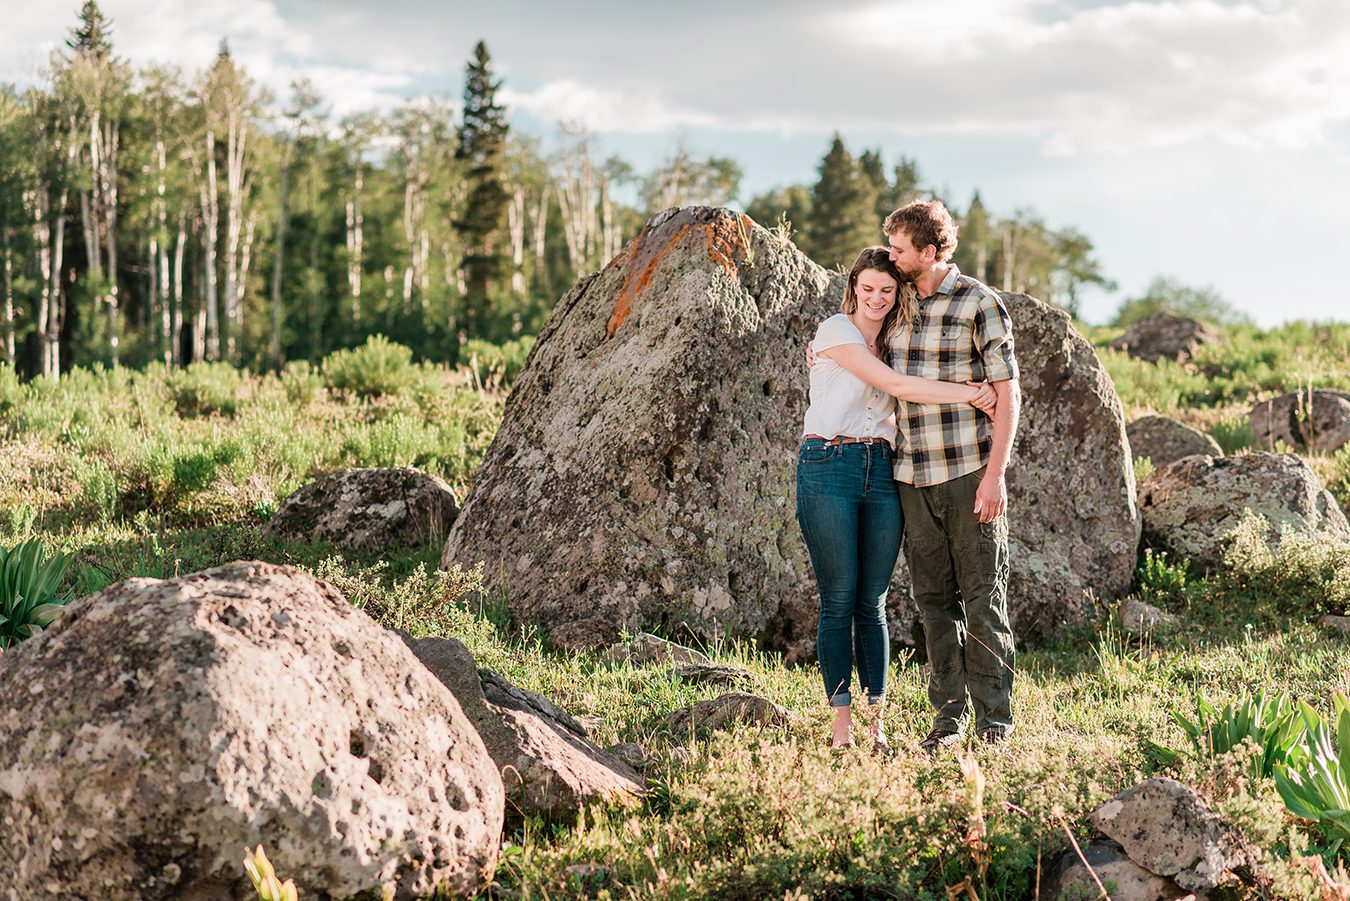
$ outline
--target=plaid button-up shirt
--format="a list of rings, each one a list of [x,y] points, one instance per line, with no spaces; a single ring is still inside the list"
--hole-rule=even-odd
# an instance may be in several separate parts
[[[919,300],[917,314],[909,327],[898,329],[891,341],[892,367],[901,374],[953,382],[980,381],[996,382],[1018,378],[1019,370],[1014,356],[1012,324],[1007,309],[999,295],[981,282],[961,274],[954,265],[934,294]],[[921,404],[900,400],[897,418],[899,440],[894,462],[894,479],[920,487],[944,483],[987,465],[992,445],[992,419],[968,404]]]

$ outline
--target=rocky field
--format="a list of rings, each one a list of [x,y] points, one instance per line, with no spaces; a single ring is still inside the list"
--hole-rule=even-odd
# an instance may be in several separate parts
[[[22,385],[0,368],[0,601],[0,898],[256,898],[242,855],[259,844],[301,897],[1040,898],[1112,898],[1350,898],[1350,617],[1350,325],[1213,329],[1161,318],[1128,335],[1082,329],[1033,298],[1011,297],[1024,362],[1025,423],[1010,472],[1019,663],[1012,745],[931,758],[913,749],[930,720],[901,571],[891,607],[896,654],[885,718],[897,756],[831,755],[814,658],[810,576],[791,515],[791,459],[806,388],[800,346],[837,299],[838,281],[775,236],[723,212],[693,209],[654,222],[603,271],[578,283],[538,338],[494,351],[453,372],[413,363],[405,349],[380,341],[261,377],[219,366],[84,372]],[[51,560],[47,590],[21,610],[16,586],[41,584],[37,557]]]

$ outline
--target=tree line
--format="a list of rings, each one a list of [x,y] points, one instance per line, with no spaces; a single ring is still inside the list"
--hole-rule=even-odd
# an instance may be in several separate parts
[[[480,41],[466,64],[462,105],[441,97],[413,98],[386,114],[365,113],[334,120],[315,85],[299,80],[282,99],[260,90],[223,40],[212,64],[192,77],[164,65],[135,70],[116,53],[112,26],[94,0],[86,0],[70,36],[38,83],[23,88],[0,84],[0,358],[25,375],[57,376],[72,366],[221,361],[261,369],[321,356],[379,333],[411,347],[421,359],[456,361],[469,340],[501,341],[538,331],[557,300],[580,274],[600,268],[654,211],[675,205],[736,203],[742,174],[734,160],[677,149],[651,173],[639,173],[620,157],[599,158],[591,134],[561,125],[557,149],[545,154],[537,138],[511,132],[487,47]],[[767,227],[782,222],[805,251],[824,266],[847,264],[860,247],[881,241],[880,219],[896,205],[935,192],[923,185],[916,163],[904,158],[888,172],[878,149],[853,156],[836,135],[812,185],[791,185],[749,199],[745,210]],[[1002,220],[986,211],[977,193],[959,214],[962,228],[958,265],[998,288],[1026,291],[1075,311],[1082,285],[1106,284],[1088,239],[1073,229],[1053,231],[1027,211]]]

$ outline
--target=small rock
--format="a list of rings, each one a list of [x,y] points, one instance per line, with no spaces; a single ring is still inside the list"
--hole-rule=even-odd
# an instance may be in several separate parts
[[[594,799],[645,791],[644,779],[628,765],[591,743],[584,725],[540,693],[522,689],[490,670],[478,669],[466,645],[455,639],[431,637],[409,642],[416,656],[454,694],[502,775],[510,810],[557,820],[572,819],[583,804]]]
[[[1327,614],[1321,617],[1318,621],[1320,625],[1339,631],[1343,635],[1350,637],[1350,616],[1340,616]]]
[[[1100,892],[1092,875],[1093,871],[1108,889],[1111,901],[1176,901],[1189,893],[1170,880],[1152,873],[1130,860],[1119,843],[1109,839],[1097,839],[1082,848],[1083,859],[1071,848],[1065,851],[1047,873],[1041,896],[1052,901],[1083,901],[1100,897]]]
[[[601,888],[609,883],[611,872],[607,866],[601,864],[589,863],[569,866],[564,871],[567,877],[568,889],[594,889]]]
[[[1147,458],[1157,467],[1166,465],[1184,457],[1196,455],[1222,456],[1223,452],[1218,443],[1212,436],[1170,418],[1158,415],[1146,415],[1132,422],[1125,428],[1133,459]]]
[[[670,749],[667,756],[670,765],[675,768],[683,768],[692,765],[697,759],[697,753],[686,747],[677,746]]]
[[[613,662],[629,662],[637,664],[672,663],[683,664],[700,664],[711,665],[711,661],[699,651],[668,641],[647,633],[640,633],[628,642],[619,642],[610,647],[604,654],[604,659]]]
[[[674,711],[663,722],[663,727],[676,739],[710,730],[720,730],[730,728],[734,723],[743,722],[772,727],[785,727],[791,722],[792,716],[786,709],[764,698],[751,694],[734,692],[725,694],[713,699],[702,701]]]
[[[579,726],[585,736],[589,738],[593,737],[598,730],[604,725],[605,721],[602,716],[594,715],[579,714],[572,717],[573,721]]]
[[[353,552],[379,552],[398,547],[415,547],[440,540],[450,531],[460,511],[454,493],[443,480],[410,467],[388,468],[355,468],[323,474],[288,497],[265,527],[264,533],[290,540],[321,541]]]
[[[1153,873],[1170,878],[1183,888],[1199,892],[1214,889],[1230,870],[1246,861],[1239,844],[1220,819],[1195,791],[1182,783],[1166,778],[1151,778],[1123,792],[1091,813],[1090,820],[1097,829],[1121,844],[1131,860]]]
[[[645,769],[647,755],[645,750],[640,744],[628,742],[611,745],[606,748],[606,752],[627,764],[636,771],[641,772]]]
[[[719,665],[693,663],[675,667],[671,671],[672,675],[681,680],[694,684],[731,686],[753,684],[755,680],[752,674],[743,668]]]
[[[1261,449],[1273,449],[1274,443],[1280,440],[1296,451],[1317,451],[1332,453],[1350,442],[1350,392],[1326,387],[1311,390],[1301,389],[1256,404],[1249,413],[1254,447]]]
[[[1177,617],[1137,598],[1129,598],[1121,606],[1119,613],[1120,623],[1125,632],[1132,635],[1139,635],[1155,631],[1158,627],[1176,624]]]
[[[1131,356],[1153,362],[1164,359],[1185,363],[1200,346],[1221,341],[1221,336],[1209,325],[1193,318],[1182,316],[1166,311],[1159,311],[1137,323],[1109,345],[1112,349],[1123,351]]]
[[[561,623],[551,630],[548,637],[550,645],[556,650],[569,653],[587,652],[607,648],[619,639],[619,629],[611,620],[601,617],[591,617],[582,620]]]

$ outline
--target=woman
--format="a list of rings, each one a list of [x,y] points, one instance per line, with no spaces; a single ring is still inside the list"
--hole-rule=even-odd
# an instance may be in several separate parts
[[[900,277],[884,247],[869,247],[859,255],[848,276],[841,312],[820,323],[813,342],[814,362],[810,372],[810,399],[797,471],[797,516],[809,551],[820,594],[818,653],[826,695],[834,713],[832,748],[851,747],[851,674],[855,666],[869,705],[880,705],[884,699],[889,658],[889,642],[885,618],[885,599],[900,546],[903,522],[892,466],[896,438],[895,397],[919,403],[973,405],[992,413],[995,394],[990,386],[942,382],[898,374],[886,362],[893,335],[913,320],[918,299],[913,285]],[[889,752],[879,714],[871,730],[874,752]]]

